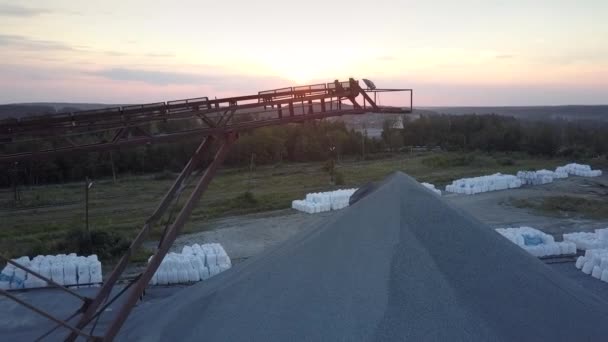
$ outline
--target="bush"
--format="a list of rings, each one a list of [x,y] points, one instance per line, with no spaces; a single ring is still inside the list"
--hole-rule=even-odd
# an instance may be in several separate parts
[[[386,159],[391,158],[392,158],[396,155],[392,153],[366,153],[365,156],[365,160],[369,161]]]
[[[258,200],[257,200],[252,192],[248,191],[236,197],[232,200],[232,206],[236,208],[240,207],[247,208],[256,206],[258,204]]]
[[[161,172],[156,174],[153,178],[155,180],[161,181],[162,180],[172,180],[176,178],[174,174],[170,171],[166,169]]]
[[[340,172],[336,172],[335,175],[335,185],[344,185],[345,183],[344,177],[342,173]]]
[[[325,162],[322,167],[322,171],[327,172],[330,174],[334,172],[335,170],[335,161],[332,159],[330,159]]]
[[[474,154],[458,155],[447,155],[442,154],[438,155],[432,156],[422,159],[422,164],[430,167],[437,168],[456,167],[461,166],[468,166],[475,162],[476,158]]]
[[[513,159],[509,158],[502,158],[498,160],[497,159],[497,163],[502,166],[511,166],[515,165],[515,161]]]
[[[105,260],[113,259],[122,255],[129,248],[130,241],[121,234],[116,232],[97,230],[91,231],[90,241],[86,232],[81,229],[74,229],[67,232],[64,238],[58,241],[55,250],[59,253],[76,253],[79,255],[84,255],[97,254],[100,259]]]

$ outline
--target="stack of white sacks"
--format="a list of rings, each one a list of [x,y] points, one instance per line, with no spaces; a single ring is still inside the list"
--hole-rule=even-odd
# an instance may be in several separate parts
[[[592,170],[589,165],[571,163],[566,165],[558,167],[553,171],[544,169],[537,171],[519,171],[516,176],[510,175],[503,175],[499,173],[493,175],[459,179],[452,182],[452,184],[446,186],[446,191],[451,192],[465,194],[474,194],[491,191],[517,188],[524,184],[537,185],[550,183],[557,179],[566,178],[570,175],[593,177],[602,176],[602,170]]]
[[[601,170],[592,170],[590,166],[583,164],[571,163],[566,165],[556,168],[556,172],[564,172],[568,174],[579,176],[588,177],[595,177],[603,175]]]
[[[437,189],[435,186],[435,185],[428,183],[424,182],[420,184],[424,185],[423,186],[432,191],[438,195],[441,196],[441,190]]]
[[[570,174],[579,176],[592,177],[600,176],[603,172],[600,170],[592,170],[589,165],[571,163],[563,166],[557,167],[555,171],[547,170],[545,169],[537,171],[519,171],[516,176],[521,179],[524,184],[537,185],[550,183],[556,179],[567,178]]]
[[[87,257],[77,255],[74,253],[68,255],[60,254],[55,256],[51,255],[44,256],[39,255],[30,260],[27,256],[12,260],[17,263],[61,285],[81,285],[78,287],[91,286],[96,286],[102,282],[102,269],[101,264],[96,255],[91,255]],[[0,288],[5,289],[18,289],[44,287],[48,285],[47,282],[8,263],[2,271],[0,277]]]
[[[505,175],[498,173],[492,175],[469,178],[464,178],[453,181],[452,184],[446,186],[446,191],[456,193],[466,194],[468,195],[491,191],[502,190],[521,187],[522,182],[518,177],[511,175]]]
[[[181,253],[168,253],[163,260],[150,282],[151,285],[161,285],[190,283],[205,280],[222,272],[232,267],[231,261],[221,244],[215,243],[201,245],[197,244],[190,246],[184,246]]]
[[[564,241],[569,241],[575,243],[578,249],[584,250],[597,249],[608,248],[608,228],[604,228],[602,229],[596,229],[595,232],[579,232],[563,234]]]
[[[544,233],[534,228],[523,226],[525,227],[511,228],[497,228],[496,231],[517,245],[536,257],[540,257],[572,254],[576,254],[576,245],[570,241],[556,242],[552,236]]]
[[[349,202],[351,195],[358,189],[343,189],[339,190],[327,192],[313,193],[307,194],[304,200],[296,200],[292,201],[292,208],[307,213],[316,213],[342,209],[349,206]]]
[[[584,273],[592,276],[605,282],[608,282],[608,249],[587,249],[584,256],[580,256],[577,260],[575,265],[579,269]]]
[[[576,233],[564,234],[564,239],[568,239],[575,242],[579,249],[585,249],[585,255],[578,258],[576,262],[576,267],[582,270],[583,273],[592,275],[595,278],[608,282],[608,228],[601,229],[597,229],[592,233],[584,233],[586,232]]]
[[[561,171],[560,172],[547,170],[543,169],[538,171],[520,171],[517,173],[517,177],[522,180],[522,184],[536,185],[540,185],[550,183],[555,179],[566,178],[568,177],[568,173]]]

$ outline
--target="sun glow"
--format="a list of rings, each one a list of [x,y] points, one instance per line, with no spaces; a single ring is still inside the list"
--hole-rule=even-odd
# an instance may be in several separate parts
[[[294,82],[298,85],[303,85],[311,83],[313,79],[312,74],[310,71],[303,69],[293,69],[295,70],[290,70],[283,72],[281,72],[281,76],[282,75],[289,80]]]
[[[325,81],[350,75],[353,71],[355,58],[340,58],[344,55],[348,55],[348,53],[335,53],[336,57],[329,54],[321,54],[312,52],[300,51],[292,53],[276,53],[276,51],[269,51],[264,54],[258,56],[259,64],[270,73],[293,82],[299,85],[315,83],[320,80]]]

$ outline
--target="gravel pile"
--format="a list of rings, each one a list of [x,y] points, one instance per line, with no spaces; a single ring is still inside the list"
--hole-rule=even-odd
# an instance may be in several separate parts
[[[140,341],[473,341],[602,341],[608,337],[608,303],[562,276],[525,251],[468,215],[455,209],[404,173],[396,173],[348,207],[314,229],[308,230],[267,252],[240,264],[206,281],[184,289],[163,301],[143,304],[125,325],[119,340]]]

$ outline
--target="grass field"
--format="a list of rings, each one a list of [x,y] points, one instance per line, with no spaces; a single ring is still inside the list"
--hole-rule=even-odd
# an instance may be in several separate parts
[[[308,192],[325,191],[337,188],[356,187],[370,181],[376,181],[397,170],[404,171],[418,180],[443,185],[457,178],[482,175],[498,172],[511,173],[526,169],[552,168],[564,164],[567,160],[534,158],[520,154],[499,154],[430,152],[417,154],[399,154],[383,159],[362,161],[344,160],[337,163],[337,169],[343,176],[345,184],[338,186],[330,185],[330,177],[323,167],[324,163],[295,163],[259,167],[253,172],[241,169],[223,169],[213,181],[185,227],[184,232],[204,230],[206,221],[212,218],[285,208],[289,207],[293,199],[301,198]],[[61,248],[61,243],[72,230],[84,229],[84,183],[71,183],[67,184],[41,186],[21,189],[21,202],[15,205],[12,191],[4,188],[0,194],[0,218],[2,225],[0,232],[0,247],[3,253],[13,256],[52,253]],[[113,232],[127,239],[131,238],[154,209],[164,193],[171,186],[172,180],[154,175],[120,176],[115,184],[111,179],[96,180],[90,191],[89,216],[91,230]],[[180,199],[182,204],[192,186],[191,183]],[[152,236],[159,236],[162,227],[156,226]],[[249,191],[252,195],[244,195]]]
[[[511,204],[519,208],[529,208],[534,210],[543,214],[561,217],[584,217],[598,219],[608,219],[608,199],[604,197],[599,199],[592,199],[573,196],[550,196],[552,197],[521,199],[515,199],[511,201]]]

